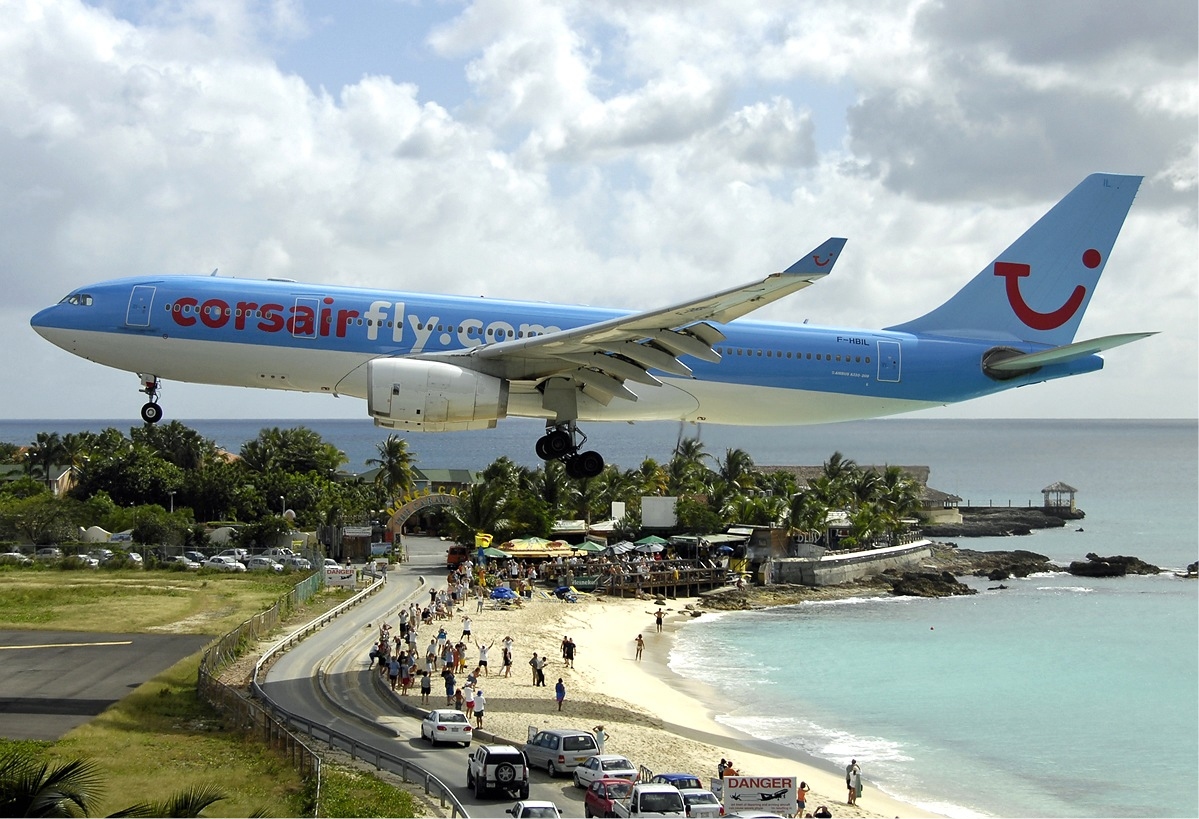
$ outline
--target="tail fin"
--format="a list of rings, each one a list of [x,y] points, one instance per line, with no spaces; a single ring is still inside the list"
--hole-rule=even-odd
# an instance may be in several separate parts
[[[958,337],[1016,340],[1057,346],[1071,343],[1143,177],[1107,174],[1091,174],[947,302],[922,317],[887,329],[905,332]]]

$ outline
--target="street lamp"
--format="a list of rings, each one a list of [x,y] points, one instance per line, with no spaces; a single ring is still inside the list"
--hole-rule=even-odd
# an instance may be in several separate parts
[[[174,510],[174,504],[173,500],[176,493],[174,490],[168,492],[170,500],[170,513],[173,514]]]
[[[286,511],[286,507],[285,496],[281,495],[279,499],[281,503],[281,515],[284,515]]]

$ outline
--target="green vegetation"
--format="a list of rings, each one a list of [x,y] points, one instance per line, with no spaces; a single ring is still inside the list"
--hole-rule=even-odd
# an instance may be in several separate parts
[[[204,546],[203,521],[236,521],[241,546],[264,544],[291,527],[282,507],[295,511],[295,526],[382,523],[379,511],[412,489],[414,459],[403,439],[393,434],[377,445],[378,455],[364,464],[378,469],[370,482],[339,473],[345,455],[305,427],[265,429],[243,445],[238,458],[228,458],[210,441],[177,421],[161,425],[136,427],[126,436],[114,429],[75,435],[40,433],[26,450],[9,455],[24,466],[25,478],[0,485],[0,538],[40,544],[71,540],[78,527],[97,525],[109,531],[132,530],[135,542]],[[830,512],[844,512],[852,529],[840,545],[857,546],[894,541],[906,518],[917,510],[919,486],[895,467],[867,471],[835,452],[824,465],[823,474],[801,484],[790,471],[760,471],[746,452],[733,448],[714,458],[697,439],[682,439],[670,461],[662,465],[649,458],[630,471],[610,464],[594,479],[571,479],[557,460],[531,470],[500,457],[482,473],[482,482],[466,490],[461,506],[432,512],[441,528],[463,543],[473,543],[474,532],[487,531],[500,541],[519,536],[548,536],[555,519],[604,519],[613,502],[623,502],[628,514],[617,526],[617,535],[633,539],[640,536],[640,497],[658,495],[678,496],[679,533],[714,532],[732,524],[769,525],[820,534]],[[65,498],[54,497],[45,482],[66,464],[76,472],[76,483]]]
[[[422,805],[409,792],[391,786],[369,774],[341,766],[325,763],[323,770],[321,801],[321,815],[328,817],[421,817],[426,815]]]

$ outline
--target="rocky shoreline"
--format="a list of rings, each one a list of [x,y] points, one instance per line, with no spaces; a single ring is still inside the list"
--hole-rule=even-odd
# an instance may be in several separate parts
[[[1158,574],[1161,569],[1131,556],[1102,557],[1089,553],[1084,561],[1074,561],[1067,568],[1054,563],[1046,556],[1024,550],[1000,551],[981,551],[957,548],[955,544],[933,543],[931,558],[917,571],[890,571],[844,584],[817,587],[788,584],[718,589],[701,594],[701,608],[713,610],[744,610],[814,601],[853,597],[894,595],[900,596],[937,597],[974,594],[978,591],[957,580],[962,576],[984,577],[997,582],[1014,577],[1026,577],[1034,573],[1067,571],[1078,576],[1095,577],[1123,576],[1127,574]]]
[[[1067,522],[1084,519],[1086,513],[1078,509],[1046,509],[1042,507],[960,507],[963,523],[948,523],[928,524],[923,527],[924,535],[931,538],[968,537],[998,537],[1031,534],[1033,530],[1065,527]]]

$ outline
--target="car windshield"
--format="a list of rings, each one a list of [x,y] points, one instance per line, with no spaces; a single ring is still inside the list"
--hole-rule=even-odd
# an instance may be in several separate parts
[[[696,777],[672,777],[663,781],[680,789],[690,788],[697,789],[703,789],[702,783]]]
[[[677,793],[655,793],[651,792],[642,794],[640,802],[640,813],[654,813],[677,812],[682,810],[682,802],[681,795]]]
[[[633,768],[632,763],[628,760],[624,758],[619,758],[615,759],[602,761],[602,765],[603,769],[608,770],[620,769],[621,770],[628,770]]]
[[[612,784],[607,787],[607,794],[610,798],[623,799],[629,797],[632,791],[632,783],[623,782],[616,784]]]
[[[507,753],[501,752],[497,753],[493,752],[487,757],[487,764],[500,764],[505,762],[517,765],[523,765],[523,757],[518,754]]]
[[[558,819],[559,815],[556,809],[546,806],[536,806],[532,807],[526,807],[520,816],[530,819]]]
[[[590,735],[584,735],[580,736],[568,736],[563,739],[563,750],[568,751],[573,751],[594,750],[596,747],[594,740]]]
[[[683,794],[684,800],[688,805],[705,804],[717,804],[718,801],[714,794],[707,792],[698,792],[694,793],[687,793]]]
[[[466,721],[464,714],[458,712],[442,713],[439,719],[440,723],[465,723]]]

